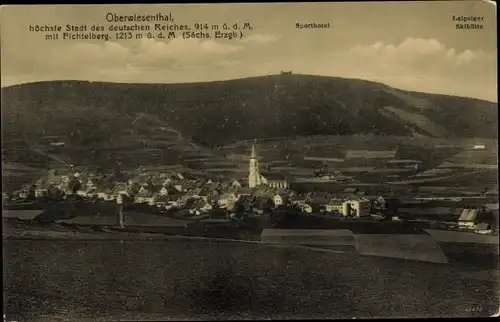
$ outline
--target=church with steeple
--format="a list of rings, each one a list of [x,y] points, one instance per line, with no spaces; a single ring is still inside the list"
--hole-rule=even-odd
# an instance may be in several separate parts
[[[262,182],[261,181],[261,176],[259,168],[259,164],[256,152],[255,142],[252,146],[252,153],[250,158],[249,169],[249,174],[248,183],[250,188],[254,188],[260,186]]]
[[[289,183],[286,177],[279,173],[269,173],[264,176],[260,173],[259,164],[258,158],[256,150],[255,141],[252,146],[252,151],[249,164],[249,171],[248,184],[249,188],[256,188],[262,185],[273,188],[282,189],[289,189]]]

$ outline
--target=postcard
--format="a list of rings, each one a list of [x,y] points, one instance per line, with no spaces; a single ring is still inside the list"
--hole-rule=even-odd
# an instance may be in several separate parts
[[[4,321],[66,321],[407,318],[426,317],[492,317],[499,312],[497,25],[495,4],[490,1],[372,1],[368,2],[70,5],[1,6],[2,221],[4,253]]]

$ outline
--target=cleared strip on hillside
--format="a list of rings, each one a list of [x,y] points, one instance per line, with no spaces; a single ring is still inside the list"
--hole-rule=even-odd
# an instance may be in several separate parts
[[[444,162],[444,163],[439,166],[439,167],[448,168],[463,168],[482,169],[498,169],[498,164],[484,164],[466,163],[462,163]]]
[[[403,110],[389,106],[385,106],[384,109],[393,113],[402,120],[410,123],[430,134],[437,137],[446,137],[450,134],[441,126],[424,116],[416,113],[407,112]]]
[[[396,150],[385,150],[381,151],[365,150],[348,150],[346,154],[346,158],[378,158],[392,158],[392,159],[396,157]]]
[[[341,171],[344,172],[367,172],[371,171],[375,169],[374,167],[351,167],[347,168],[342,168]]]
[[[420,164],[423,162],[419,160],[403,159],[399,159],[401,160],[390,160],[386,162],[389,164],[408,164],[406,163],[413,164]]]
[[[305,159],[303,160],[308,161],[315,161],[332,162],[344,162],[344,159],[337,158],[319,157],[307,157],[307,156],[303,158]]]
[[[411,168],[382,168],[378,169],[374,169],[369,171],[371,173],[407,173],[413,171],[413,169]]]

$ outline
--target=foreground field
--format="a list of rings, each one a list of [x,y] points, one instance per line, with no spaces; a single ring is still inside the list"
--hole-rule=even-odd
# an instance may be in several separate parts
[[[5,313],[9,319],[22,321],[152,319],[164,320],[179,319],[248,319],[377,317],[488,316],[496,312],[498,307],[496,283],[463,277],[457,269],[444,265],[369,257],[300,248],[231,241],[224,242],[205,239],[123,240],[11,239],[4,240]],[[481,307],[480,312],[471,312],[472,307]]]

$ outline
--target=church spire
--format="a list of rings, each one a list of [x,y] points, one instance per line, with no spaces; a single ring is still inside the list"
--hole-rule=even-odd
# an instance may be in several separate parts
[[[252,146],[252,151],[251,158],[254,159],[257,157],[256,152],[255,144],[256,140],[254,140],[254,142]]]
[[[249,164],[249,186],[250,188],[254,188],[260,185],[261,183],[261,176],[259,170],[259,166],[256,151],[255,143],[256,139],[254,142],[252,146],[252,152]]]

